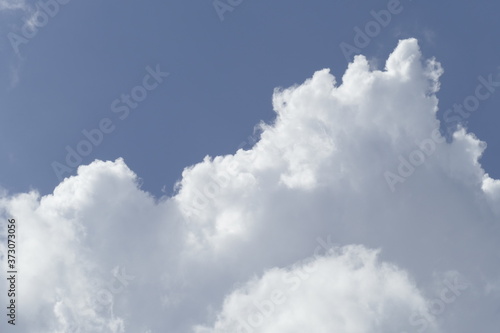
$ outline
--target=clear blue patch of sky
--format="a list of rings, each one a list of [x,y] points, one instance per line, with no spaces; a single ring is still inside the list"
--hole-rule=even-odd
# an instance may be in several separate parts
[[[271,102],[273,89],[303,82],[317,70],[328,67],[339,81],[348,63],[339,46],[343,42],[354,45],[354,27],[363,29],[373,18],[369,12],[386,9],[390,1],[297,1],[244,1],[220,20],[211,1],[108,1],[104,2],[71,0],[27,43],[20,45],[20,57],[14,53],[6,34],[13,31],[21,35],[22,17],[19,12],[1,12],[0,75],[0,185],[13,193],[33,188],[49,194],[59,182],[51,166],[52,161],[64,162],[67,144],[74,148],[84,137],[80,131],[96,128],[102,118],[111,118],[116,128],[80,162],[86,165],[96,159],[111,160],[121,157],[142,178],[143,188],[159,196],[164,186],[170,194],[183,168],[200,161],[204,156],[233,153],[253,132],[253,127],[261,121],[271,122],[274,118]],[[474,92],[480,75],[498,74],[500,43],[498,39],[500,3],[494,1],[472,2],[417,1],[401,0],[403,10],[359,51],[382,64],[401,38],[418,37],[425,57],[435,56],[445,69],[441,82],[439,115]],[[498,131],[500,90],[481,103],[478,110],[466,119],[468,128],[489,145],[481,163],[492,176],[500,178],[499,136]],[[157,66],[171,74],[122,121],[111,110],[112,102],[142,82],[148,66]]]

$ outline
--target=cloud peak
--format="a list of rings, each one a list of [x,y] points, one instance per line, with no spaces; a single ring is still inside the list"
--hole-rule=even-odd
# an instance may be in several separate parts
[[[140,189],[137,175],[120,159],[113,162],[96,161],[78,169],[78,175],[65,179],[50,195],[41,197],[35,192],[3,196],[0,201],[4,218],[16,218],[20,226],[20,246],[24,266],[20,286],[23,309],[20,319],[25,331],[57,332],[97,330],[101,332],[224,332],[235,329],[248,333],[316,331],[373,332],[433,330],[443,332],[485,331],[498,327],[499,259],[500,182],[489,177],[478,162],[486,145],[464,129],[456,131],[452,142],[446,142],[439,131],[437,90],[442,69],[434,59],[423,60],[416,39],[402,40],[388,59],[384,70],[371,69],[365,56],[356,56],[339,83],[327,68],[319,71],[300,85],[275,90],[272,103],[277,116],[272,124],[261,124],[261,137],[251,149],[224,156],[209,157],[184,170],[175,195],[156,198]],[[260,325],[255,324],[254,300],[268,310],[272,301],[274,311]],[[301,283],[296,291],[284,298],[272,292]],[[120,285],[117,275],[123,268],[134,279]],[[248,327],[235,327],[238,317],[247,320]],[[6,247],[1,248],[3,266],[6,259]]]

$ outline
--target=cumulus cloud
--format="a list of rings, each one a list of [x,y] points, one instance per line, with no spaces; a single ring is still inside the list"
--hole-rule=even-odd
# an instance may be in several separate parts
[[[311,259],[312,261],[285,269],[274,269],[267,271],[261,279],[254,279],[232,293],[225,299],[222,311],[219,315],[213,329],[198,326],[194,332],[200,333],[245,332],[302,332],[306,330],[312,332],[398,332],[407,327],[410,320],[423,319],[428,330],[436,332],[436,325],[425,300],[414,285],[410,282],[406,273],[391,265],[377,262],[377,251],[369,250],[360,246],[349,246],[339,250],[330,249],[328,255]]]
[[[192,332],[196,333],[296,331],[389,332],[455,332],[492,331],[498,327],[500,307],[499,257],[500,181],[490,178],[478,161],[487,145],[461,127],[447,143],[439,132],[437,93],[442,70],[436,59],[423,60],[416,39],[402,40],[387,60],[384,70],[372,68],[364,56],[356,56],[339,82],[327,69],[320,70],[302,84],[274,90],[273,99],[276,118],[272,124],[260,124],[261,138],[250,150],[239,150],[231,155],[211,157],[185,169],[172,197],[156,198],[141,190],[137,176],[121,159],[81,166],[76,176],[65,179],[50,195],[41,197],[36,191],[12,195],[2,194],[0,205],[3,218],[15,218],[19,226],[20,275],[19,284],[19,327],[28,332]],[[6,267],[5,229],[1,229],[1,266]],[[259,320],[259,312],[263,322],[255,326],[247,320]],[[248,325],[239,327],[244,319]]]

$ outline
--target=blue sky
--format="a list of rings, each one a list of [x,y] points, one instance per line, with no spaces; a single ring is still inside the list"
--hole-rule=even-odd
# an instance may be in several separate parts
[[[500,76],[498,2],[389,0],[373,1],[252,1],[248,0],[154,1],[0,0],[0,241],[0,280],[10,282],[0,284],[0,331],[54,333],[212,333],[339,332],[452,333],[493,332],[500,326],[500,184],[499,131]]]
[[[271,103],[272,89],[301,83],[316,70],[329,67],[339,81],[348,64],[339,45],[343,42],[354,45],[354,27],[364,28],[373,18],[369,11],[387,9],[388,1],[316,1],[258,2],[245,0],[232,11],[225,11],[221,21],[211,1],[181,2],[152,2],[125,1],[87,2],[73,0],[60,6],[59,12],[27,42],[19,45],[20,55],[16,55],[7,36],[12,31],[22,36],[21,29],[27,14],[21,10],[2,11],[0,104],[1,112],[0,185],[13,193],[33,188],[49,194],[59,182],[51,166],[52,161],[64,162],[67,145],[74,147],[83,137],[81,130],[95,128],[101,119],[107,117],[116,121],[117,129],[81,161],[85,165],[96,159],[113,160],[120,156],[143,179],[143,188],[159,196],[164,185],[168,194],[185,167],[199,161],[207,154],[212,156],[231,153],[253,133],[253,127],[261,121],[272,122],[275,116]],[[439,92],[440,110],[447,109],[473,92],[479,75],[497,74],[500,49],[496,36],[500,26],[497,15],[500,5],[495,0],[476,3],[457,1],[452,3],[402,0],[400,14],[392,15],[390,23],[360,51],[368,57],[379,60],[378,65],[383,67],[383,61],[401,38],[417,37],[425,57],[435,57],[443,64],[442,88]],[[494,94],[467,120],[470,130],[489,145],[481,162],[491,175],[500,177],[499,140],[497,129],[499,94]],[[146,73],[145,67],[158,65],[171,75],[156,89],[123,121],[119,121],[109,106],[113,101],[139,84]]]

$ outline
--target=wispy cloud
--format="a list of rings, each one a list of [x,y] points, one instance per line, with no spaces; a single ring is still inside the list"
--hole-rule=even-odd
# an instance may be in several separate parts
[[[0,0],[0,10],[26,10],[29,8],[28,7],[25,0]]]

